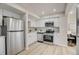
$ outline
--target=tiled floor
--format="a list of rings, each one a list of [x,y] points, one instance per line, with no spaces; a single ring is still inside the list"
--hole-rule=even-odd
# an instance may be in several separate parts
[[[75,55],[76,53],[76,47],[64,47],[50,44],[40,43],[36,42],[38,43],[36,43],[32,45],[31,45],[29,49],[24,51],[19,54],[20,55]]]

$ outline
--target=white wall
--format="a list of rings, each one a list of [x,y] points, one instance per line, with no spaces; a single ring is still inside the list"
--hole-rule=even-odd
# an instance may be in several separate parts
[[[59,28],[60,26],[59,38],[57,37],[58,40],[55,39],[56,44],[63,46],[67,46],[67,19],[65,17],[61,17],[59,20]]]

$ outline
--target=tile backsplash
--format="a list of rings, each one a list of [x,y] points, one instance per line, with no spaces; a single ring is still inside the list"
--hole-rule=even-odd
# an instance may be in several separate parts
[[[54,30],[54,28],[47,28],[43,27],[45,28],[39,27],[37,28],[29,28],[29,32],[35,32],[33,31],[42,32],[46,32],[47,29],[51,29]]]

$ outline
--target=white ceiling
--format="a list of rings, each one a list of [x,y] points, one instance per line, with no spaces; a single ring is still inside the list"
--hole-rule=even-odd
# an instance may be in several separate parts
[[[23,7],[27,10],[34,13],[39,16],[49,15],[59,13],[65,13],[66,5],[66,3],[19,3],[17,4]],[[53,9],[57,9],[56,10],[54,13]],[[43,13],[45,14],[42,14]]]

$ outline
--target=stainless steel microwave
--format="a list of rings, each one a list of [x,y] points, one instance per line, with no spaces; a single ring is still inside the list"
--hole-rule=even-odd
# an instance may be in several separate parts
[[[53,27],[54,26],[54,22],[46,22],[45,25],[45,27]]]

